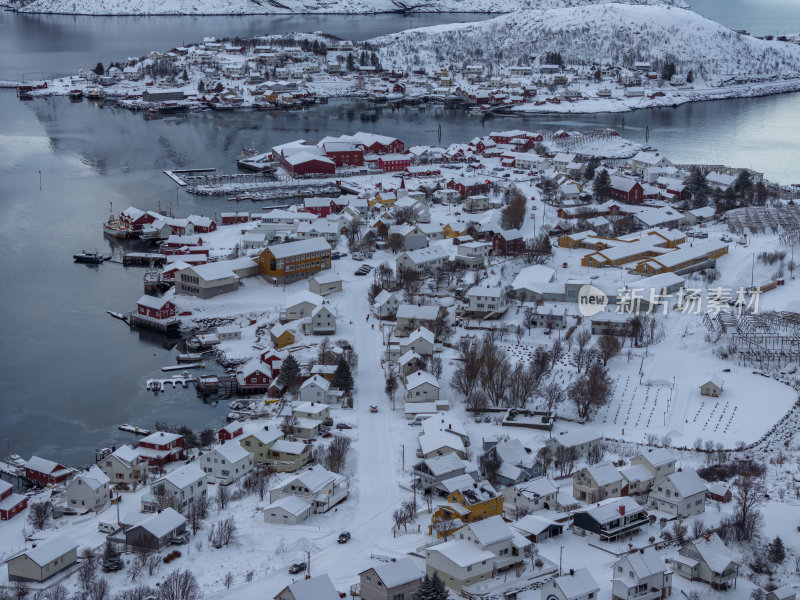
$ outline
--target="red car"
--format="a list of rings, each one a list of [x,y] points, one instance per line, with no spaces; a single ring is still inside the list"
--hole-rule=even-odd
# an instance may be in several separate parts
[[[370,412],[372,413],[376,413],[378,412],[378,408],[377,405],[370,405]]]

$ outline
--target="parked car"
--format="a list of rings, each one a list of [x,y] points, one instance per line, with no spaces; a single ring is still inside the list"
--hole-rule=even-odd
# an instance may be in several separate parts
[[[362,252],[358,251],[352,253],[352,256],[353,260],[361,261],[364,260],[364,256]]]
[[[338,543],[343,544],[350,540],[351,536],[350,532],[346,531],[341,533],[340,533],[337,540]]]
[[[377,405],[370,405],[370,412],[372,413],[376,413],[378,412],[378,408]]]
[[[336,425],[336,429],[341,430],[351,429],[353,428],[349,425],[345,423],[339,423]]]
[[[296,574],[300,573],[305,570],[306,570],[307,566],[306,562],[293,563],[289,568],[289,574]]]

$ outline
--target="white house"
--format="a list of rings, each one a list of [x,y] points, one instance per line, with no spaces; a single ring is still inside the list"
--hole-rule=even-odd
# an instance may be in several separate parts
[[[724,544],[718,535],[714,533],[709,536],[688,542],[679,552],[672,562],[675,572],[679,575],[692,581],[698,580],[707,583],[717,590],[725,590],[735,585],[739,570],[740,564],[731,551]]]
[[[577,570],[570,569],[568,573],[559,577],[554,578],[546,582],[541,588],[541,596],[542,600],[592,600],[596,598],[600,588],[589,572],[585,567]]]
[[[506,569],[522,562],[525,558],[525,551],[532,545],[529,541],[509,526],[499,514],[488,518],[470,523],[455,534],[458,539],[464,539],[475,544],[483,550],[491,552],[494,556],[494,567],[495,571]]]
[[[156,512],[161,508],[171,507],[180,512],[185,511],[187,507],[197,499],[207,494],[207,475],[196,462],[179,468],[154,482],[150,487],[150,492],[141,497],[142,512]]]
[[[320,296],[326,296],[332,293],[342,291],[342,279],[340,276],[333,274],[322,274],[311,277],[308,281],[309,291]]]
[[[103,508],[110,498],[109,478],[96,464],[86,471],[79,474],[68,483],[66,489],[66,502],[68,508],[81,512],[92,510],[97,511]]]
[[[396,260],[396,270],[411,270],[420,273],[427,270],[437,270],[443,267],[449,259],[449,254],[440,245],[404,252],[399,255]]]
[[[333,584],[329,576],[327,574],[305,579],[300,578],[296,581],[287,586],[276,595],[272,600],[338,600],[340,596]]]
[[[529,513],[541,510],[555,509],[556,503],[556,498],[558,493],[558,489],[551,479],[544,477],[540,477],[505,488],[502,492],[504,499],[504,507],[510,509],[515,506],[526,509]]]
[[[705,483],[694,470],[689,469],[670,474],[666,478],[656,482],[649,497],[654,507],[659,510],[682,518],[701,513],[705,511],[705,500],[707,488]]]
[[[473,286],[467,293],[468,305],[468,309],[471,313],[478,314],[482,314],[487,316],[491,313],[497,313],[497,315],[505,311],[507,307],[502,288],[487,287],[481,286]]]
[[[392,317],[396,314],[397,310],[400,305],[400,298],[399,294],[385,290],[383,290],[378,294],[376,295],[373,304],[373,313],[381,318],[385,318]]]
[[[329,471],[319,466],[314,467],[295,476],[284,480],[277,486],[270,490],[270,501],[274,502],[282,497],[295,496],[307,501],[311,506],[311,512],[316,514],[326,512],[348,496],[348,481],[346,477]]]
[[[592,429],[581,429],[566,432],[548,439],[545,444],[551,451],[552,455],[555,456],[559,447],[567,449],[572,448],[576,452],[577,458],[586,458],[587,454],[593,449],[599,447],[602,442],[602,436],[596,431]]]
[[[403,338],[403,342],[400,343],[400,353],[411,351],[415,352],[421,356],[428,357],[433,355],[435,346],[435,337],[432,331],[424,327],[420,327],[411,332],[407,339]]]
[[[463,264],[469,268],[475,269],[484,267],[488,258],[492,243],[475,241],[470,241],[458,245],[456,257],[456,261]]]
[[[315,374],[301,384],[299,395],[302,402],[307,402],[328,403],[330,388],[330,382],[320,375]]]
[[[207,474],[208,479],[223,485],[231,484],[252,471],[253,467],[253,454],[244,449],[237,440],[230,440],[216,446],[199,458],[199,462],[202,468]]]
[[[437,402],[439,399],[440,386],[437,379],[431,374],[423,370],[419,370],[406,377],[406,389],[405,402]]]
[[[337,316],[333,309],[327,305],[321,305],[314,308],[307,324],[310,333],[316,335],[330,335],[336,333],[336,320]]]
[[[146,470],[148,465],[140,456],[138,452],[129,445],[122,445],[97,464],[103,472],[108,476],[111,484],[126,486],[134,488]]]
[[[672,585],[672,571],[666,568],[664,561],[655,549],[649,548],[635,553],[624,555],[612,565],[612,600],[663,600],[671,595]]]
[[[287,299],[285,312],[281,315],[281,321],[286,322],[311,316],[312,311],[323,303],[323,297],[308,291],[301,291]]]
[[[312,514],[310,502],[302,498],[295,496],[284,496],[273,502],[264,509],[264,518],[265,522],[281,524],[294,525],[305,520]]]
[[[658,481],[675,472],[676,460],[675,456],[668,450],[664,448],[651,448],[646,452],[631,459],[631,465],[644,465],[652,475],[654,481]]]
[[[495,555],[466,540],[457,539],[429,547],[425,549],[427,575],[432,576],[437,573],[446,586],[460,594],[463,587],[471,585],[477,582],[491,579],[494,566]]]
[[[657,152],[653,152],[639,151],[631,160],[631,169],[640,175],[644,175],[645,169],[656,167],[663,168],[672,166],[672,163],[665,157]]]

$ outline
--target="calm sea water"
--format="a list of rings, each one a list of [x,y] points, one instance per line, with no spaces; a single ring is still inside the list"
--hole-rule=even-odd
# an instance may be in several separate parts
[[[189,389],[154,396],[143,389],[146,377],[160,376],[160,367],[174,362],[175,349],[169,349],[161,336],[132,331],[104,311],[129,311],[142,291],[142,270],[106,264],[96,269],[73,264],[71,254],[85,248],[116,251],[99,229],[111,202],[117,211],[131,204],[148,210],[171,203],[176,214],[201,213],[211,215],[231,209],[225,199],[195,198],[179,191],[161,171],[175,167],[215,167],[229,171],[244,144],[263,148],[299,137],[310,139],[362,129],[396,135],[411,144],[438,144],[437,127],[442,124],[442,145],[500,128],[571,129],[619,128],[627,137],[642,141],[649,126],[650,142],[678,162],[726,163],[754,168],[781,182],[800,182],[796,157],[800,155],[800,94],[706,103],[625,114],[500,119],[485,124],[463,113],[434,108],[392,110],[334,102],[302,112],[273,115],[262,113],[202,113],[172,120],[144,121],[142,115],[88,102],[73,104],[61,97],[21,103],[12,91],[0,91],[0,238],[4,241],[0,264],[3,283],[0,308],[0,451],[7,446],[24,456],[36,453],[78,466],[90,462],[95,448],[133,439],[115,428],[124,421],[151,427],[157,419],[199,427],[222,423],[226,408],[203,405]],[[486,15],[441,15],[353,17],[214,17],[104,18],[18,15],[4,12],[0,14],[0,80],[62,75],[93,65],[211,35],[247,35],[264,32],[320,29],[358,39],[415,26],[482,18]]]

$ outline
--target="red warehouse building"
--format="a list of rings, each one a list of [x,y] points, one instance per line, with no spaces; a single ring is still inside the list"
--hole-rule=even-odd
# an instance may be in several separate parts
[[[641,185],[633,179],[617,176],[612,176],[611,178],[609,195],[614,199],[622,201],[629,204],[641,204],[644,197],[644,191]]]
[[[243,427],[241,423],[235,421],[226,425],[219,430],[218,431],[218,439],[222,442],[230,440],[242,435],[243,433]]]
[[[8,520],[25,509],[27,506],[27,497],[23,495],[14,493],[12,484],[4,480],[0,480],[0,520]]]
[[[503,255],[516,254],[522,251],[525,245],[522,233],[518,230],[512,229],[496,233],[493,237],[493,252],[497,255]]]
[[[279,161],[286,171],[292,175],[335,174],[335,164],[333,160],[325,156],[310,154],[312,153],[302,152],[283,158]]]
[[[239,391],[244,394],[259,393],[266,393],[269,389],[271,380],[270,367],[266,367],[259,364],[253,365],[246,365],[244,369],[243,373],[237,375],[239,387]]]
[[[176,316],[176,307],[171,301],[148,295],[143,295],[137,302],[137,315],[144,316],[154,319],[168,319]],[[174,273],[172,279],[174,282]]]
[[[449,180],[445,186],[449,189],[454,189],[458,191],[462,198],[473,195],[482,194],[488,192],[489,188],[489,181],[484,179],[460,177]]]
[[[362,132],[358,132],[350,137],[356,142],[363,144],[366,152],[374,154],[393,154],[397,153],[401,154],[405,152],[405,145],[403,141],[393,137],[370,133]]]
[[[61,483],[71,476],[72,470],[64,466],[57,463],[34,455],[25,465],[25,477],[44,485]]]
[[[250,222],[250,214],[247,212],[235,212],[233,213],[221,213],[221,219],[222,225],[241,224]]]
[[[361,144],[349,142],[333,141],[335,142],[324,142],[322,146],[326,156],[335,162],[336,167],[353,166],[364,166],[364,150]]]
[[[121,226],[134,231],[141,231],[145,225],[153,223],[156,219],[156,214],[146,212],[134,207],[129,207],[121,213],[119,220]]]
[[[338,207],[334,200],[330,198],[304,198],[304,212],[310,213],[322,218],[326,217],[330,214],[338,212]]]
[[[140,457],[150,466],[162,466],[168,463],[175,462],[184,458],[183,439],[181,435],[174,433],[157,431],[141,439],[137,450]]]
[[[402,171],[411,166],[410,156],[402,154],[388,154],[379,156],[378,163],[379,168],[385,171]]]

